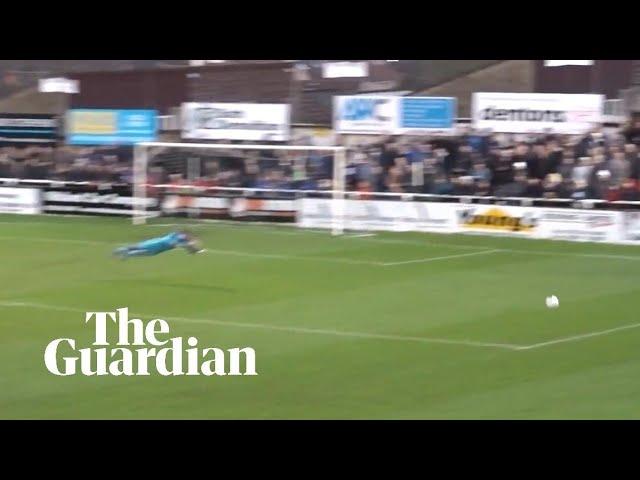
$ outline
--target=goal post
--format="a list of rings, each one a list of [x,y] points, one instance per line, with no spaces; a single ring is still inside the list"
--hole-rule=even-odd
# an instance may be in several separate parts
[[[149,176],[149,169],[153,162],[153,149],[192,151],[222,151],[253,152],[258,154],[262,151],[309,153],[318,152],[333,155],[333,163],[332,176],[329,188],[323,191],[333,199],[332,216],[332,234],[337,235],[344,232],[344,203],[346,192],[346,147],[334,146],[302,146],[251,144],[222,144],[200,143],[164,142],[143,142],[134,145],[133,178],[133,207],[132,220],[135,225],[145,224],[152,214],[148,209],[148,202],[149,188],[156,186]],[[187,182],[196,180],[200,172],[200,168],[192,161],[190,154],[186,153],[183,160],[187,174]],[[287,192],[298,192],[302,195],[309,190],[286,189]],[[259,189],[264,193],[270,189]],[[225,187],[215,187],[222,191]],[[244,162],[241,156],[239,161]],[[231,188],[226,190],[235,190]]]
[[[146,223],[147,218],[146,203],[146,194],[148,158],[148,149],[146,145],[137,143],[134,147],[133,174],[133,199],[132,220],[134,225],[138,225]]]

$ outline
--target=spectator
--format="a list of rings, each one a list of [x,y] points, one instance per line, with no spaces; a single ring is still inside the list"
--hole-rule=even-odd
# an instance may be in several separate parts
[[[572,181],[574,188],[573,198],[586,198],[587,194],[587,188],[589,184],[589,181],[593,167],[590,157],[581,157],[577,165],[573,170],[572,177]]]
[[[461,145],[458,150],[456,161],[453,170],[454,174],[465,175],[472,171],[473,163],[472,150],[470,146],[466,145]]]
[[[635,117],[625,129],[624,128],[623,134],[627,143],[634,144],[636,147],[640,146],[640,118]]]
[[[561,174],[555,173],[549,173],[544,180],[543,185],[544,192],[543,193],[544,198],[559,198],[564,196],[562,190],[563,183]]]
[[[347,189],[365,192],[380,191],[477,195],[585,198],[590,196],[605,198],[637,198],[640,178],[640,160],[638,148],[640,141],[640,120],[635,120],[629,127],[619,133],[604,135],[600,127],[580,136],[551,134],[533,135],[494,134],[467,129],[464,135],[456,137],[423,137],[417,138],[387,137],[358,145],[348,154]],[[333,187],[333,155],[319,151],[297,152],[264,149],[258,151],[222,150],[168,149],[154,149],[151,160],[163,169],[163,175],[188,174],[186,158],[195,158],[201,163],[202,177],[188,181],[203,186],[226,186],[301,189],[328,189]],[[132,148],[62,146],[55,149],[39,146],[0,149],[0,177],[9,177],[119,183],[132,181]],[[151,183],[162,183],[150,173]]]
[[[394,166],[395,170],[396,180],[399,184],[400,191],[406,192],[410,190],[411,184],[411,170],[408,163],[406,158],[403,156],[399,156],[395,158]]]
[[[12,178],[14,174],[14,163],[7,153],[0,153],[0,178]]]
[[[626,201],[640,201],[640,191],[638,185],[638,181],[634,179],[628,178],[622,182],[619,192],[619,200]]]
[[[499,189],[500,186],[513,182],[514,176],[512,163],[512,149],[508,148],[501,150],[493,150],[489,160],[489,167],[492,173],[492,186],[494,190]]]
[[[440,156],[433,156],[428,156],[424,159],[423,176],[423,185],[422,189],[424,193],[435,193],[437,180],[447,176],[444,169],[443,158]]]
[[[513,174],[510,181],[496,187],[494,194],[501,197],[522,197],[526,196],[528,190],[527,173],[527,169],[525,161],[514,164]]]
[[[380,164],[383,170],[383,174],[387,175],[386,174],[390,168],[394,165],[395,158],[397,157],[398,153],[396,146],[392,142],[388,141],[383,144],[381,148],[380,159]]]
[[[453,193],[453,186],[444,173],[439,172],[435,176],[432,182],[431,193],[442,195],[447,195]]]
[[[622,183],[625,180],[630,177],[631,169],[629,163],[625,156],[625,153],[621,151],[617,151],[612,158],[609,163],[609,169],[611,173],[611,184],[617,187],[619,187]]]
[[[606,199],[611,181],[611,173],[604,155],[599,154],[594,157],[594,164],[589,176],[588,185],[588,198],[601,199]]]
[[[559,144],[558,140],[554,138],[548,144],[546,150],[547,156],[546,169],[546,173],[545,177],[550,173],[557,173],[559,167],[562,162],[563,154],[563,148]]]
[[[374,167],[372,162],[366,154],[361,154],[357,159],[355,168],[356,190],[360,192],[370,192],[373,190],[374,176]]]
[[[630,172],[630,176],[632,179],[639,180],[640,178],[640,159],[638,153],[638,147],[632,143],[628,143],[624,145],[625,156],[629,164]]]
[[[453,188],[452,193],[455,195],[474,195],[476,190],[475,186],[474,177],[470,175],[463,175],[454,178],[452,182]]]

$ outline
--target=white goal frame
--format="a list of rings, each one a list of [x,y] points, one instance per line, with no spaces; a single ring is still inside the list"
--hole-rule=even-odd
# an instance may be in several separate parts
[[[159,147],[190,148],[220,150],[274,150],[297,151],[321,151],[334,153],[332,187],[331,193],[334,200],[341,200],[334,202],[338,208],[338,218],[344,218],[343,214],[346,185],[346,148],[339,146],[298,146],[251,144],[222,144],[200,143],[166,142],[142,142],[134,145],[133,173],[133,205],[132,220],[134,225],[145,224],[148,216],[146,212],[146,193],[148,161],[148,152],[150,148]],[[334,222],[332,231],[335,236],[344,232],[343,222]]]

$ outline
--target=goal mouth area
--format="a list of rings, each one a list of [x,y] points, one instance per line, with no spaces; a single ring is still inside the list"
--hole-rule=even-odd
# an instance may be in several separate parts
[[[142,142],[134,146],[133,184],[135,204],[133,224],[145,224],[150,218],[161,217],[217,218],[225,211],[228,218],[278,221],[282,218],[295,218],[295,208],[291,205],[299,196],[320,195],[325,198],[342,199],[345,192],[346,162],[347,147],[338,146],[249,144],[162,142]],[[148,198],[153,198],[157,205],[147,210]]]

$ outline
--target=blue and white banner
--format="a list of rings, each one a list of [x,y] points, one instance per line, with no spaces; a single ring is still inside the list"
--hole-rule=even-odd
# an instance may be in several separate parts
[[[46,114],[22,114],[0,113],[0,145],[15,144],[52,144],[57,141],[58,131],[58,121],[55,116]]]
[[[158,130],[157,112],[153,110],[108,110],[86,109],[74,109],[67,112],[66,125],[66,133],[67,143],[73,145],[127,145],[157,140]]]
[[[456,115],[456,99],[447,97],[440,98],[436,97],[402,97],[400,100],[400,125],[399,129],[404,133],[415,130],[419,131],[440,130],[448,130],[453,129]]]
[[[408,134],[432,133],[438,131],[451,131],[454,127],[457,106],[455,98],[443,97],[406,97],[375,95],[358,95],[356,96],[340,96],[334,97],[334,119],[333,124],[335,132],[342,134]]]

